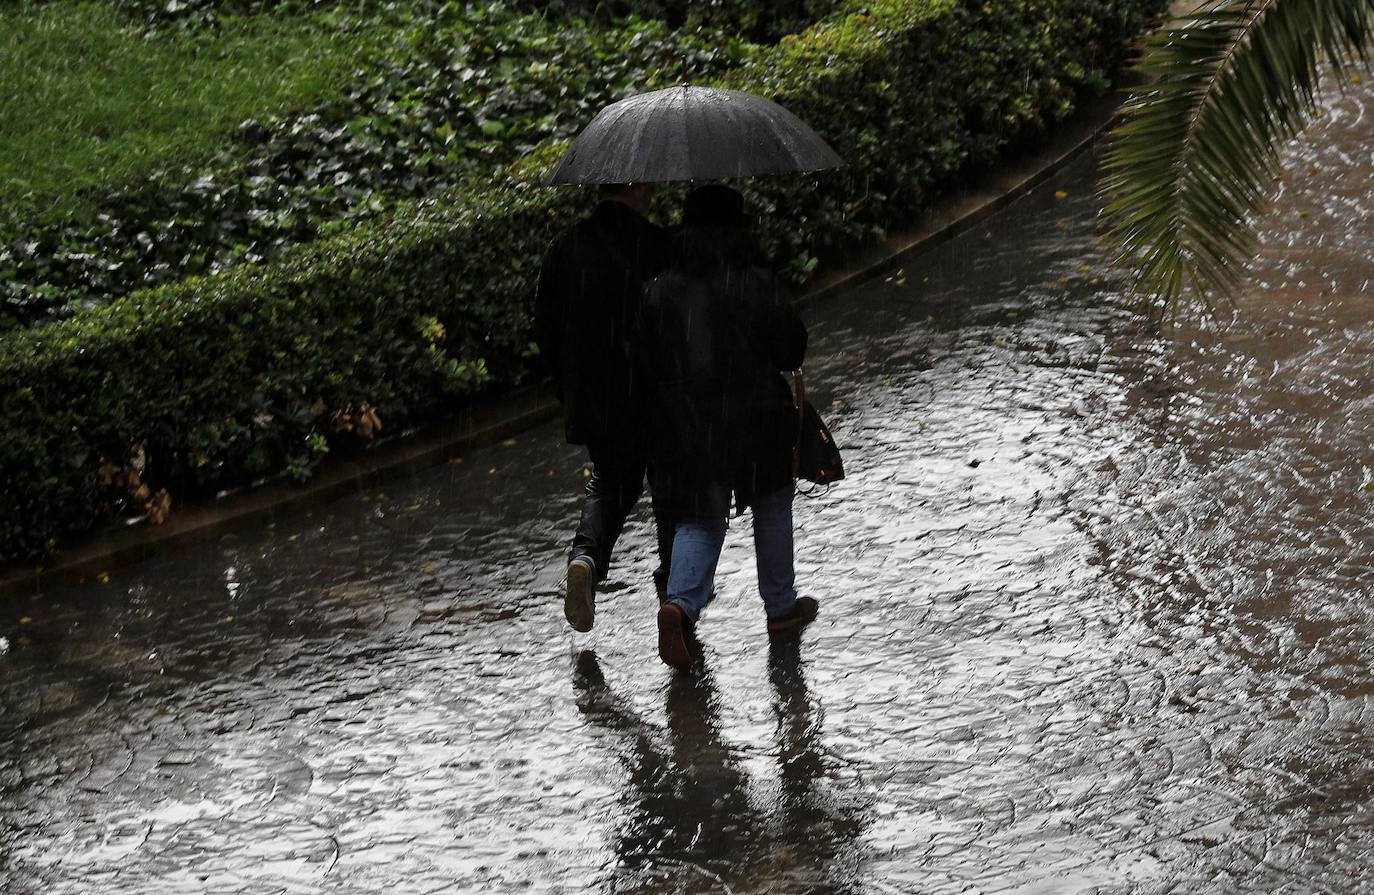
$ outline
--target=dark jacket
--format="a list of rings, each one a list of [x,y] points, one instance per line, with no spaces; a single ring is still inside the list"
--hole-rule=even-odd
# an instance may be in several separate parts
[[[629,341],[646,282],[662,270],[666,262],[667,232],[622,203],[603,200],[593,213],[554,241],[545,255],[537,288],[534,319],[536,342],[564,406],[567,441],[576,444],[640,437],[642,403],[633,380]]]
[[[651,473],[656,500],[664,500],[680,518],[708,518],[728,515],[731,499],[741,509],[752,504],[754,497],[791,485],[791,454],[798,426],[790,388],[781,371],[799,368],[804,356],[808,333],[747,232],[736,228],[684,228],[674,238],[670,267],[648,286],[636,341],[640,367],[648,384]]]

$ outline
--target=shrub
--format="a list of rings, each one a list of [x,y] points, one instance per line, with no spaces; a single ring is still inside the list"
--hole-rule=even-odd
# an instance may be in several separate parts
[[[436,418],[480,388],[511,386],[527,374],[531,287],[543,247],[587,207],[583,193],[537,187],[531,180],[560,150],[548,144],[500,183],[462,187],[291,253],[279,262],[139,292],[39,331],[19,331],[0,340],[0,411],[10,423],[0,434],[0,559],[35,557],[54,550],[65,535],[99,524],[127,507],[143,509],[149,498],[132,494],[127,470],[138,469],[138,486],[184,498],[290,470],[302,477],[330,446],[346,451],[379,422],[390,430]],[[876,0],[781,42],[723,82],[777,98],[816,126],[851,163],[842,175],[763,179],[749,187],[765,216],[764,236],[782,266],[801,274],[817,255],[839,253],[913,217],[936,189],[1068,115],[1082,91],[1103,88],[1120,67],[1127,37],[1159,6],[1155,0]]]
[[[785,35],[802,30],[810,24],[831,14],[840,4],[839,0],[772,0],[766,4],[752,0],[518,0],[517,5],[542,10],[553,16],[604,17],[639,16],[660,19],[675,28],[705,27],[742,35],[751,40],[772,43]]]
[[[1160,0],[924,0],[882,0],[859,5],[861,11],[814,27],[801,39],[785,38],[769,58],[728,75],[724,84],[772,97],[816,127],[849,163],[842,172],[810,178],[805,190],[786,178],[759,179],[745,189],[763,218],[766,249],[799,281],[817,256],[832,257],[869,240],[881,239],[892,224],[909,221],[925,203],[953,180],[994,163],[1007,149],[1037,138],[1073,112],[1081,95],[1103,93],[1122,70],[1129,39],[1164,5]]]

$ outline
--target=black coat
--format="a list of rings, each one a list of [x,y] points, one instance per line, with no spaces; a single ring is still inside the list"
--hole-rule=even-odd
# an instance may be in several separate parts
[[[728,514],[732,496],[738,509],[751,505],[755,497],[791,485],[791,455],[798,424],[790,388],[782,372],[801,367],[808,335],[779,283],[745,231],[725,228],[686,228],[675,236],[670,267],[648,286],[636,341],[640,367],[648,384],[651,474],[656,500],[664,500],[678,518],[718,518]]]
[[[534,319],[536,342],[564,406],[567,441],[578,444],[640,438],[642,401],[635,388],[629,342],[643,294],[644,284],[662,270],[666,263],[668,233],[619,201],[602,201],[591,215],[555,240],[545,255],[537,288]]]

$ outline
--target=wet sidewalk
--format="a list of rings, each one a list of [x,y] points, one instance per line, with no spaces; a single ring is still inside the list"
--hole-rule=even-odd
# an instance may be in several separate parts
[[[847,297],[807,311],[814,339],[810,375],[846,454],[851,480],[797,507],[800,583],[823,607],[799,649],[768,649],[745,523],[732,526],[713,604],[701,624],[706,673],[675,678],[654,655],[651,533],[642,515],[629,529],[592,635],[571,634],[556,591],[583,478],[582,457],[547,426],[444,467],[276,525],[171,553],[94,584],[0,604],[0,890],[8,893],[303,892],[1164,893],[1373,891],[1374,563],[1374,351],[1370,195],[1374,130],[1367,91],[1335,102],[1327,119],[1296,147],[1274,211],[1261,222],[1264,250],[1236,321],[1155,335],[1128,314],[1096,246],[1093,158],[1084,159],[974,233]]]

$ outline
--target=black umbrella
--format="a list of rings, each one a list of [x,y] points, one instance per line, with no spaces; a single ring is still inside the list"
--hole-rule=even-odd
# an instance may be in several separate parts
[[[845,165],[842,159],[809,127],[796,116],[770,100],[744,92],[682,85],[626,98],[603,109],[573,143],[548,178],[547,184],[638,183],[684,180],[708,180],[826,169]]]

